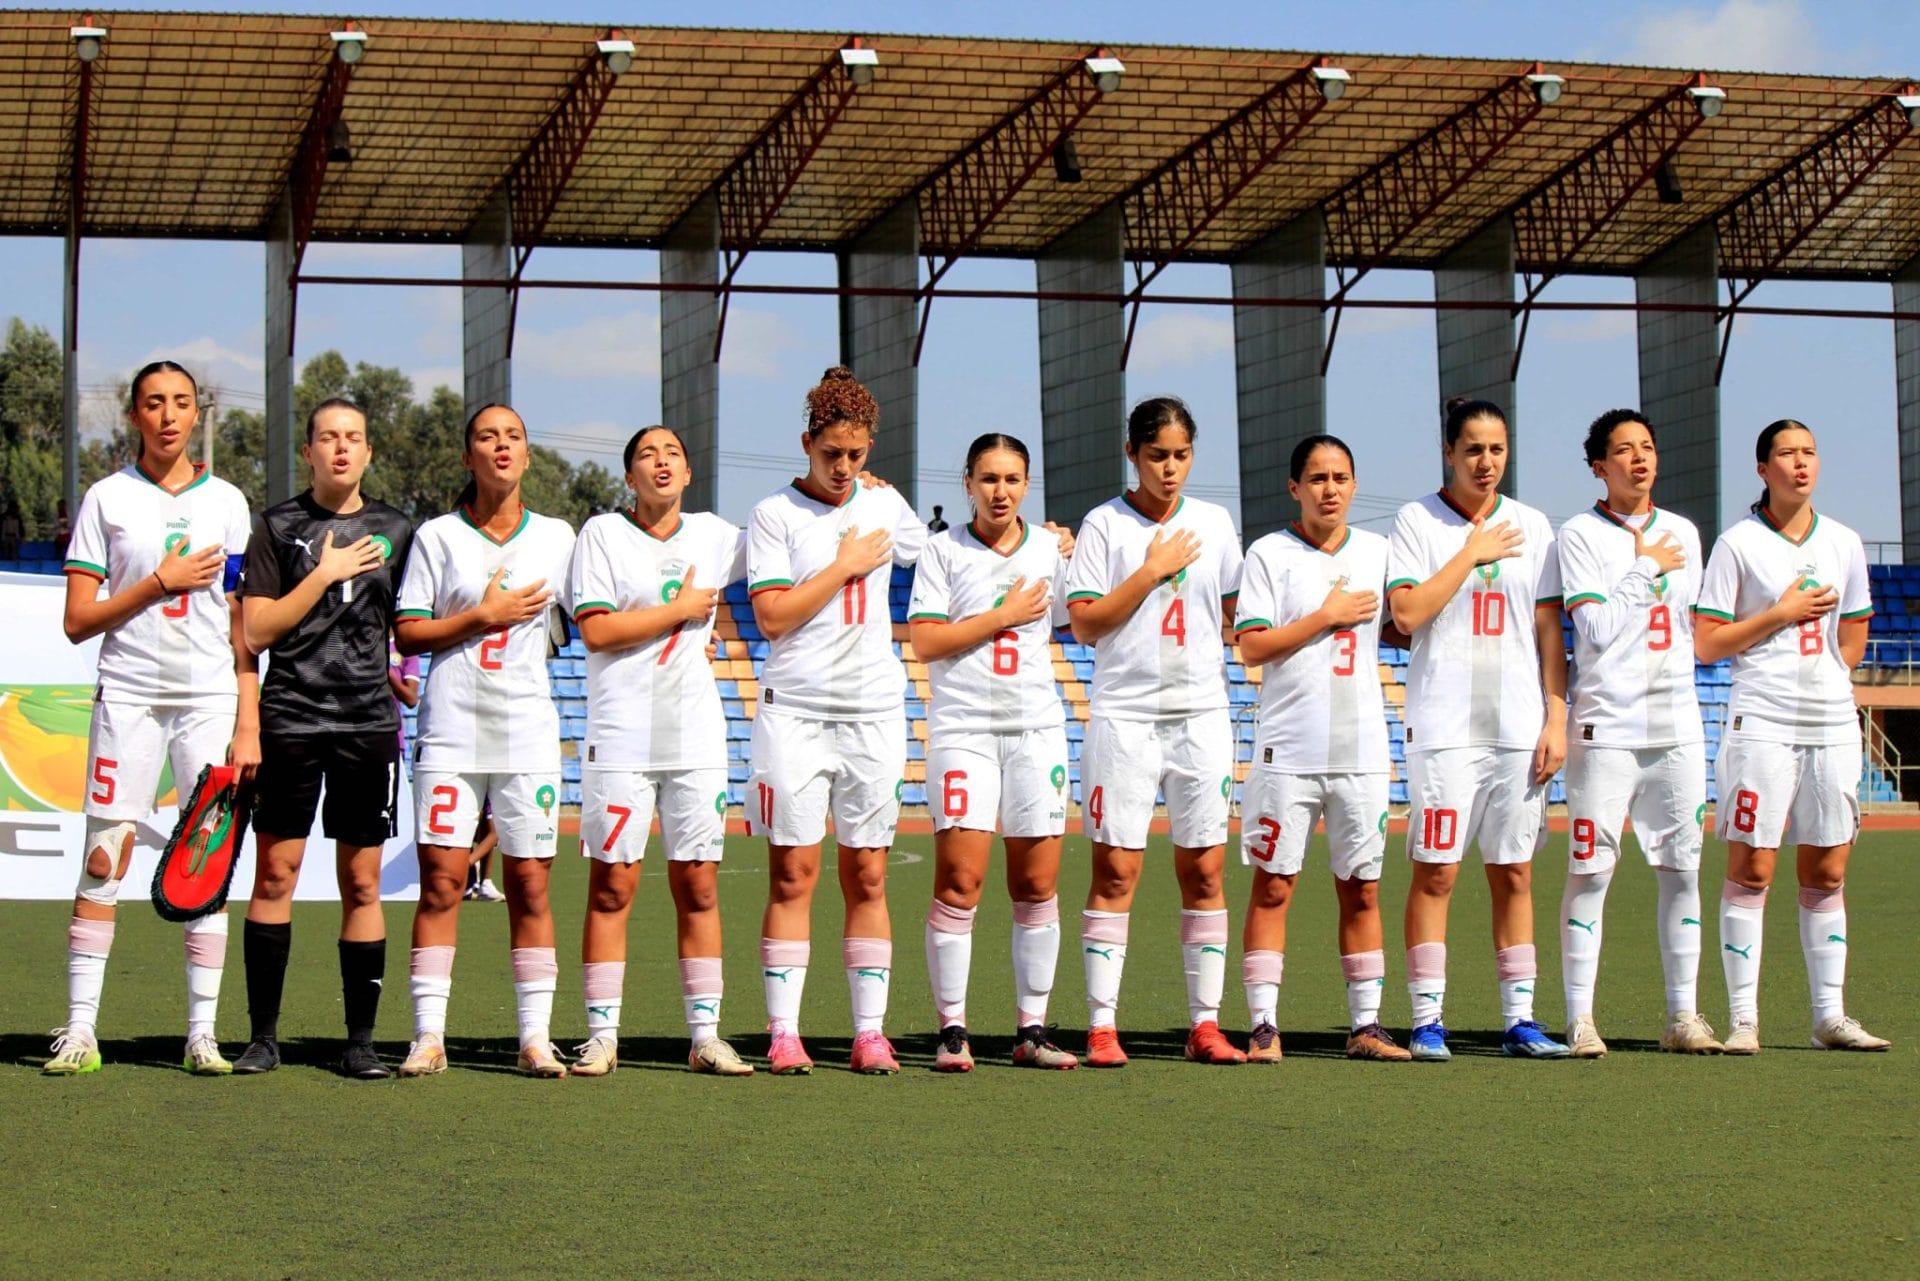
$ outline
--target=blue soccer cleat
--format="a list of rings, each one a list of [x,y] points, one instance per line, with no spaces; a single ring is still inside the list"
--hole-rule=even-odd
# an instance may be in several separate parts
[[[1569,1057],[1569,1047],[1552,1039],[1538,1022],[1524,1019],[1507,1030],[1502,1041],[1503,1054],[1510,1057],[1549,1059]]]
[[[1447,1030],[1442,1022],[1434,1022],[1413,1029],[1409,1043],[1409,1048],[1414,1061],[1444,1062],[1450,1060],[1451,1054],[1447,1044]]]

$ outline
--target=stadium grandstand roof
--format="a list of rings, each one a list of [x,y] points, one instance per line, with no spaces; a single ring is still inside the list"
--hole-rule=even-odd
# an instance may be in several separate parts
[[[623,28],[614,38],[633,42],[631,69],[605,76],[607,28],[537,23],[360,18],[364,56],[343,75],[335,51],[340,21],[261,14],[0,11],[0,234],[63,234],[78,174],[85,235],[258,239],[334,109],[349,130],[351,162],[325,165],[309,214],[311,240],[457,243],[507,178],[543,189],[530,246],[653,247],[707,193],[736,184],[731,248],[827,250],[842,246],[903,199],[922,200],[922,240],[930,250],[1027,257],[1115,200],[1187,202],[1177,234],[1161,229],[1159,247],[1179,260],[1226,261],[1306,209],[1329,207],[1328,262],[1342,267],[1427,267],[1498,216],[1592,199],[1609,166],[1645,167],[1573,240],[1519,236],[1522,270],[1626,273],[1708,219],[1803,218],[1775,236],[1764,275],[1881,281],[1920,252],[1920,129],[1906,76],[1856,79],[1627,66],[1296,51],[1130,46],[861,33]],[[1058,132],[1018,130],[1101,53],[1125,64],[1121,84],[1067,107],[1079,179],[1052,164]],[[1724,90],[1724,110],[1666,138],[1634,138],[1634,126],[1674,103],[1697,115],[1688,85]],[[1323,59],[1352,77],[1334,102],[1274,95]],[[1498,114],[1500,94],[1534,93],[1529,71],[1565,79],[1557,103]],[[871,82],[849,77],[839,55],[857,35],[879,60]],[[75,24],[107,29],[94,62],[76,57]],[[943,176],[964,230],[928,215]],[[1128,222],[1129,255],[1153,257],[1139,214]],[[1028,165],[1030,181],[997,181],[989,163]]]

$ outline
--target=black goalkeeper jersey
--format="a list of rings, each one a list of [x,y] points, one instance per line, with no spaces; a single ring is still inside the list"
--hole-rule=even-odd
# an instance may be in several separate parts
[[[350,544],[369,534],[388,546],[385,566],[329,587],[313,609],[270,649],[260,697],[262,729],[279,735],[346,731],[397,733],[397,712],[388,682],[389,638],[402,571],[411,541],[411,525],[396,508],[369,498],[352,514],[335,514],[316,503],[310,490],[265,510],[255,518],[239,588],[240,596],[278,598],[289,593],[316,568],[325,533],[331,529],[336,547]]]

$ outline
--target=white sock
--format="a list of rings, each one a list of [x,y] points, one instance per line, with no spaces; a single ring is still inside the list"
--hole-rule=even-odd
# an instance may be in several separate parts
[[[1351,1030],[1355,1030],[1378,1023],[1384,988],[1385,963],[1383,951],[1378,949],[1368,952],[1345,954],[1340,958],[1346,985]]]
[[[810,942],[806,940],[788,940],[763,937],[761,941],[761,959],[763,975],[763,989],[767,1010],[769,1031],[775,1035],[789,1034],[798,1035],[800,1011],[810,957]]]
[[[1703,926],[1698,872],[1655,866],[1658,885],[1658,922],[1660,949],[1669,1018],[1698,1012],[1697,982]]]
[[[584,962],[583,967],[583,990],[588,1039],[600,1037],[617,1042],[623,999],[625,961],[613,962]]]
[[[1844,1017],[1844,987],[1847,957],[1847,922],[1842,889],[1824,890],[1802,888],[1799,893],[1799,929],[1812,1003],[1813,1024]]]
[[[1227,910],[1183,910],[1181,916],[1181,941],[1191,1027],[1205,1022],[1217,1022],[1224,991],[1229,926]]]
[[[843,961],[848,981],[855,1034],[881,1031],[888,1006],[892,953],[892,940],[876,938],[848,938],[843,941]]]
[[[188,1003],[188,1039],[214,1034],[228,933],[228,919],[224,911],[186,923],[184,933]]]
[[[427,1035],[444,1035],[451,987],[451,978],[455,948],[451,946],[412,948],[410,960],[410,994],[415,1016],[415,1039]]]
[[[1595,987],[1600,960],[1604,904],[1614,869],[1610,867],[1590,874],[1568,874],[1561,908],[1562,922],[1560,933],[1562,945],[1563,985],[1568,1020],[1593,1015]]]
[[[1751,889],[1727,879],[1723,884],[1720,923],[1723,970],[1728,991],[1730,1015],[1732,1022],[1757,1022],[1757,990],[1761,965],[1764,909],[1767,892],[1765,888]]]
[[[723,989],[722,959],[718,957],[689,957],[679,960],[683,997],[683,1012],[692,1045],[696,1047],[717,1038]]]
[[[1410,945],[1407,951],[1408,988],[1412,1010],[1411,1027],[1416,1028],[1442,1022],[1446,985],[1446,945],[1443,941]]]
[[[1277,1026],[1277,1004],[1284,973],[1284,953],[1264,949],[1243,952],[1243,981],[1249,1014],[1249,1026],[1256,1029],[1263,1024]]]
[[[977,909],[955,907],[935,899],[930,906],[924,929],[925,954],[939,1028],[966,1024],[966,1003],[973,939],[972,932]]]
[[[511,955],[520,1043],[522,1048],[549,1041],[552,1006],[557,984],[557,959],[555,948],[511,948]]]
[[[95,1034],[107,960],[110,953],[115,926],[113,920],[94,920],[76,916],[70,919],[69,938],[69,1014],[67,1022],[68,1034],[76,1036]]]
[[[1520,1022],[1532,1020],[1537,971],[1536,950],[1534,944],[1520,944],[1496,950],[1495,956],[1505,1028],[1510,1029]]]
[[[1012,934],[1013,973],[1016,992],[1016,1027],[1044,1026],[1056,976],[1060,936],[1058,898],[1054,897],[1041,902],[1017,902],[1013,904],[1014,924]]]
[[[1082,915],[1083,960],[1090,1027],[1115,1026],[1117,1006],[1127,952],[1129,917],[1128,913],[1112,913],[1085,909]]]

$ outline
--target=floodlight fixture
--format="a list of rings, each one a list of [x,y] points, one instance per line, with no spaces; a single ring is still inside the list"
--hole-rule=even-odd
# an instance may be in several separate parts
[[[1093,78],[1096,89],[1102,94],[1118,90],[1126,67],[1121,60],[1109,54],[1103,49],[1084,60],[1085,70]]]
[[[1539,71],[1539,64],[1535,64],[1535,70],[1529,73],[1526,78],[1538,103],[1543,106],[1550,106],[1558,102],[1565,92],[1566,79],[1556,74]]]
[[[1719,87],[1706,83],[1704,73],[1696,75],[1694,82],[1687,89],[1687,93],[1702,119],[1711,119],[1719,115],[1723,110],[1727,97],[1726,91]]]
[[[1308,70],[1323,100],[1329,102],[1336,101],[1343,97],[1351,80],[1351,74],[1343,68],[1332,65],[1324,58]]]
[[[1909,84],[1905,93],[1896,96],[1895,101],[1905,114],[1909,128],[1920,128],[1920,94],[1913,85]]]
[[[1083,178],[1076,143],[1070,136],[1062,139],[1051,154],[1057,180],[1062,183],[1079,183]]]
[[[358,29],[353,22],[349,21],[343,24],[343,29],[329,32],[334,45],[334,52],[341,62],[350,65],[358,64],[364,58],[367,39],[367,33]]]
[[[851,82],[856,86],[865,86],[873,83],[879,62],[876,51],[865,47],[860,37],[854,37],[848,46],[839,50],[839,58]]]
[[[624,37],[619,29],[611,29],[604,38],[597,40],[596,45],[607,71],[615,76],[622,76],[632,68],[636,47],[634,42]]]
[[[94,25],[90,14],[84,19],[82,24],[70,27],[70,36],[74,41],[75,55],[81,63],[92,63],[98,59],[103,50],[103,42],[109,33],[106,28]]]

